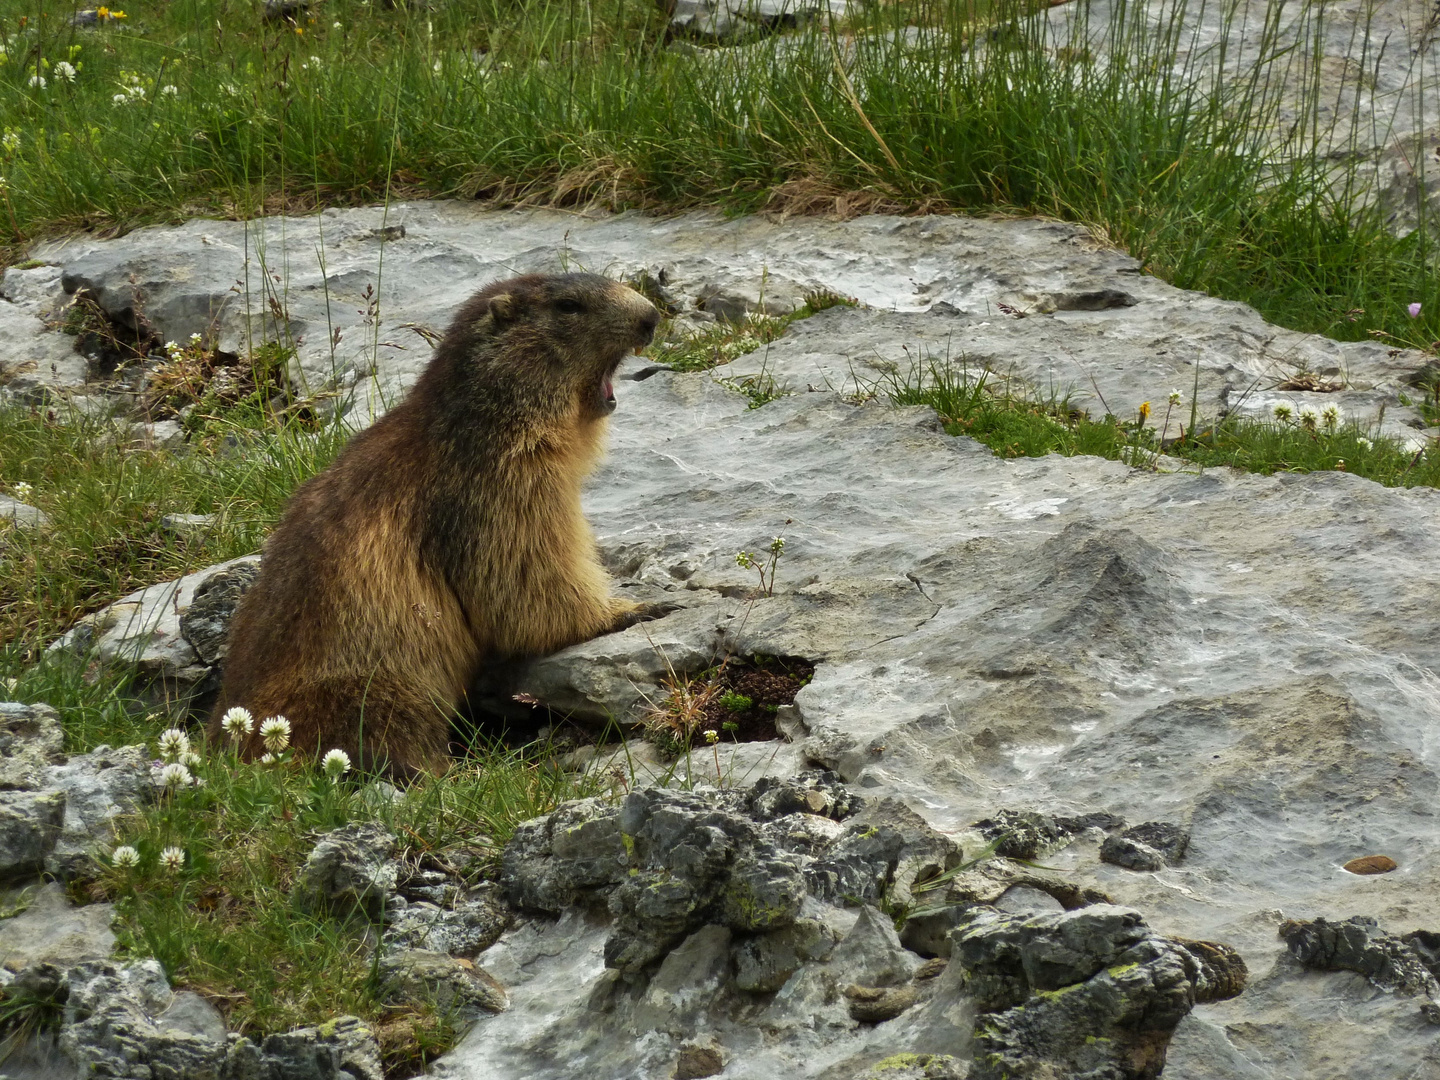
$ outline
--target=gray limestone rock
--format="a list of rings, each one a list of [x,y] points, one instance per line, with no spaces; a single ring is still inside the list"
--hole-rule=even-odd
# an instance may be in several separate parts
[[[1100,852],[1100,857],[1103,861],[1132,870],[1145,872],[1158,871],[1166,865],[1165,857],[1156,849],[1140,841],[1125,836],[1110,836],[1103,842]]]
[[[694,1031],[697,1017],[708,1009],[729,976],[731,931],[723,926],[708,923],[690,935],[677,947],[669,953],[649,981],[641,999],[634,1009],[632,1022],[638,1035],[643,1036],[648,1032],[661,1031],[674,1035],[685,1035]]]
[[[388,1000],[398,1004],[430,1005],[442,1015],[454,1017],[465,1022],[473,1022],[481,1012],[500,1012],[509,1007],[504,988],[482,968],[439,952],[406,949],[389,953],[380,962],[380,974],[385,983]]]
[[[1323,971],[1346,970],[1360,973],[1381,989],[1434,998],[1440,995],[1440,984],[1422,956],[1410,943],[1382,931],[1374,917],[1355,916],[1350,919],[1336,922],[1320,918],[1302,921],[1290,920],[1282,924],[1279,932],[1290,951],[1305,967]]]
[[[223,666],[229,626],[241,597],[259,575],[259,561],[253,560],[232,565],[204,576],[196,586],[189,606],[179,618],[180,632],[204,664]]]
[[[471,959],[492,945],[510,925],[513,916],[499,899],[483,892],[457,897],[452,903],[412,902],[387,909],[384,942],[385,949],[418,949]]]
[[[0,531],[7,527],[13,527],[21,529],[36,529],[48,527],[49,522],[47,515],[41,510],[0,492]]]
[[[36,790],[43,786],[46,767],[63,760],[63,734],[56,711],[47,705],[40,704],[30,705],[0,702],[0,790]]]
[[[226,1055],[222,1080],[385,1080],[378,1045],[369,1026],[354,1016],[342,1016],[318,1026],[266,1036],[257,1043],[244,1037],[233,1040]]]
[[[1088,1076],[1130,1080],[1157,1077],[1163,1068],[1169,1038],[1197,999],[1197,984],[1215,984],[1215,998],[1238,995],[1243,984],[1206,977],[1207,960],[1149,930],[1136,911],[1099,904],[1076,912],[1030,918],[1003,915],[989,908],[977,908],[956,931],[952,963],[961,967],[965,987],[984,1013],[976,1029],[974,1059],[969,1076],[975,1080],[1000,1080],[1004,1077]],[[1216,957],[1229,957],[1228,951],[1211,945]]]
[[[117,817],[135,811],[155,798],[157,789],[151,777],[151,760],[145,746],[136,745],[115,749],[102,745],[87,753],[71,756],[64,763],[48,768],[44,781],[46,787],[64,793],[65,805],[62,831],[46,861],[45,870],[61,880],[92,875],[96,866],[94,856],[97,851],[106,851],[116,843],[114,822]]]
[[[63,826],[66,800],[63,792],[54,790],[41,792],[17,791],[0,792],[0,881],[24,878],[43,870],[47,858],[54,850]]]
[[[835,930],[822,921],[801,917],[788,927],[738,941],[734,949],[735,987],[748,992],[763,993],[777,991],[805,962],[825,960],[833,952],[837,939]]]
[[[874,902],[884,897],[901,906],[914,901],[912,885],[955,867],[962,860],[961,846],[932,829],[921,817],[894,798],[875,801],[846,821],[846,831],[826,853],[806,870],[807,886],[815,897],[834,902]]]
[[[398,866],[394,858],[395,837],[379,824],[361,823],[344,826],[325,834],[317,840],[292,888],[294,899],[305,910],[343,917],[357,913],[372,922],[381,920],[396,889]]]
[[[108,958],[114,948],[115,936],[111,929],[114,910],[113,904],[101,903],[78,907],[71,904],[61,884],[50,882],[33,887],[24,910],[18,914],[0,921],[0,969],[13,971],[44,964],[65,968],[87,961]]]

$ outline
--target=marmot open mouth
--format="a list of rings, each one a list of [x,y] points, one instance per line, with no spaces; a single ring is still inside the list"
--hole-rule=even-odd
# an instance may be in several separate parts
[[[616,405],[612,375],[608,375],[603,378],[599,392],[599,403],[602,414],[608,414],[614,412]]]

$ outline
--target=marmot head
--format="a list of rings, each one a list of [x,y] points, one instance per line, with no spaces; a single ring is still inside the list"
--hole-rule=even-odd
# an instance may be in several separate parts
[[[650,343],[660,316],[656,308],[635,290],[597,275],[576,273],[560,275],[530,275],[492,284],[470,301],[471,331],[480,339],[469,353],[477,360],[474,373],[488,389],[500,390],[499,381],[507,385],[504,397],[521,398],[532,409],[544,401],[544,412],[570,415],[591,422],[607,417],[616,407],[612,377],[624,356]]]

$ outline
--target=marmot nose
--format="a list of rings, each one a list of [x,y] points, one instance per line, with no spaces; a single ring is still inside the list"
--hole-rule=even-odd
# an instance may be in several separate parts
[[[652,307],[639,321],[640,329],[644,344],[648,344],[652,339],[660,318],[659,311]]]

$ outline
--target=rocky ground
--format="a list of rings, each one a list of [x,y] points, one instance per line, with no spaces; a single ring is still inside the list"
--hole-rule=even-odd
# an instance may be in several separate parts
[[[1074,227],[1039,221],[865,218],[848,223],[481,213],[455,204],[416,204],[258,225],[206,222],[41,247],[45,267],[7,271],[1,315],[16,346],[6,394],[104,403],[99,371],[40,319],[85,287],[116,321],[147,319],[160,341],[211,332],[230,350],[276,315],[259,290],[260,252],[283,279],[276,298],[313,390],[334,379],[357,426],[413,380],[430,348],[406,323],[442,328],[455,301],[490,278],[565,264],[649,279],[690,325],[831,290],[860,300],[796,323],[776,344],[708,374],[679,374],[636,359],[623,370],[608,460],[587,490],[587,511],[620,589],[680,602],[672,615],[532,663],[511,688],[593,727],[635,721],[666,678],[751,653],[808,660],[814,677],[776,717],[780,739],[707,748],[674,765],[635,745],[635,789],[620,804],[577,804],[522,829],[506,855],[501,897],[442,890],[429,900],[385,869],[385,839],[366,839],[381,919],[425,902],[441,923],[473,904],[502,904],[508,930],[426,940],[392,935],[396,981],[453,990],[474,1006],[474,1028],[434,1071],[452,1077],[1077,1076],[1215,1078],[1404,1077],[1437,1074],[1437,741],[1440,494],[1383,487],[1343,473],[1275,476],[1137,469],[1093,458],[1004,459],[942,431],[930,410],[893,408],[865,393],[864,380],[943,351],[1121,413],[1198,384],[1204,414],[1284,396],[1341,404],[1419,445],[1427,436],[1397,398],[1426,357],[1369,344],[1344,345],[1271,327],[1246,308],[1167,287]],[[204,689],[236,581],[234,568],[148,589],[86,625],[66,644],[99,648],[175,685]],[[62,764],[40,742],[32,772],[4,796],[34,840],[16,874],[52,867],[72,833]],[[785,536],[772,597],[734,557]],[[732,383],[763,371],[794,391],[757,409]],[[1276,389],[1301,371],[1344,383],[1335,393]],[[232,1071],[244,1056],[231,1036],[205,1059]],[[973,860],[998,840],[993,856],[926,891],[923,882]],[[316,226],[326,228],[326,274],[314,264]],[[148,1024],[164,1010],[133,991]],[[609,768],[608,750],[575,754]]]

